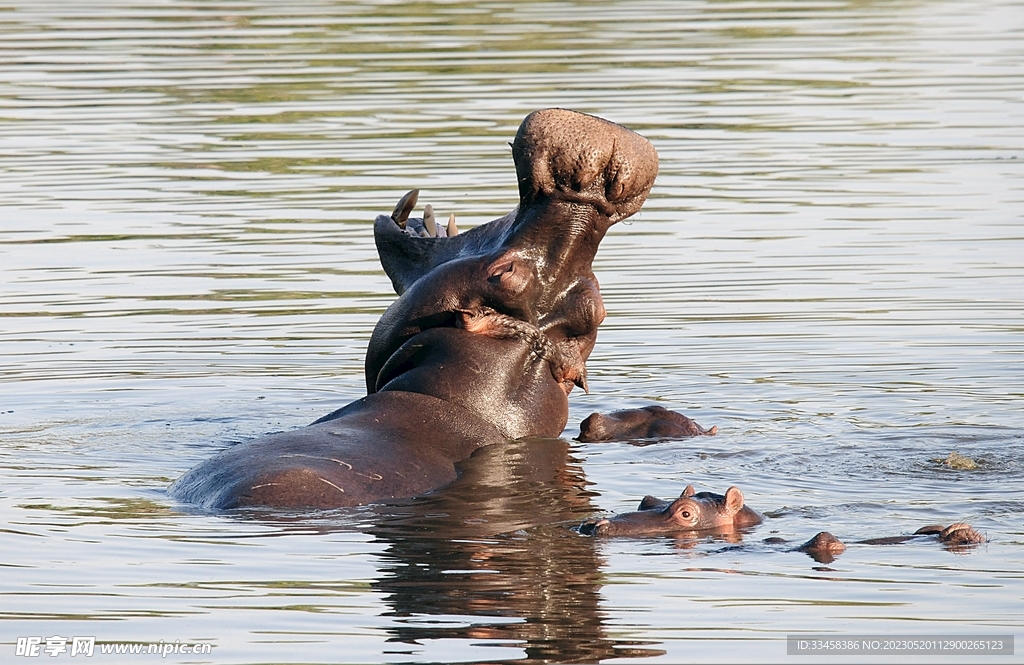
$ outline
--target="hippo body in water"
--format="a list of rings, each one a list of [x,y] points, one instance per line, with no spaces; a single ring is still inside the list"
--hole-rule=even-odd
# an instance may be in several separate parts
[[[968,547],[985,542],[985,537],[964,521],[947,526],[929,525],[916,530],[913,534],[907,535],[884,537],[853,541],[853,544],[880,545],[900,544],[921,538],[933,536],[949,550],[957,552],[963,551]],[[804,552],[820,563],[829,563],[846,550],[846,544],[829,532],[820,532],[809,540],[792,550]],[[769,538],[762,541],[768,544],[785,544],[785,540],[778,538]]]
[[[298,430],[267,436],[232,447],[193,468],[170,487],[173,497],[211,509],[262,506],[282,508],[333,508],[418,495],[445,486],[457,478],[456,464],[484,445],[525,437],[558,437],[568,419],[568,395],[575,385],[586,389],[586,365],[605,311],[591,265],[600,242],[610,227],[640,210],[659,170],[657,155],[651,143],[621,125],[559,108],[532,112],[522,123],[511,146],[521,195],[518,207],[509,214],[463,233],[439,233],[430,213],[409,224],[416,194],[406,195],[391,215],[379,215],[373,227],[381,262],[399,296],[377,323],[368,346],[365,364],[366,396]]]
[[[745,505],[742,493],[736,486],[730,487],[724,495],[707,492],[696,493],[692,485],[688,485],[679,498],[674,501],[661,500],[651,496],[644,497],[637,510],[583,523],[578,529],[583,535],[642,537],[661,535],[729,535],[743,528],[759,524],[764,520],[762,514]],[[985,541],[985,537],[967,523],[959,522],[946,527],[941,525],[930,525],[917,530],[914,534],[853,541],[855,544],[882,545],[898,544],[925,537],[935,536],[947,549],[958,551]],[[818,562],[829,563],[846,550],[846,544],[830,533],[822,531],[802,544],[788,549],[806,553]],[[770,545],[788,545],[788,540],[772,537],[761,541]]]

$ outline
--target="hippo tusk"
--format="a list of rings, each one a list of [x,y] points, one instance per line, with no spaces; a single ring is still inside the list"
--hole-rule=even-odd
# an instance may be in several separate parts
[[[588,386],[586,369],[584,366],[575,379],[574,384],[581,388],[585,393],[589,395],[589,388]]]
[[[409,216],[414,208],[418,198],[419,190],[415,189],[406,193],[399,201],[392,212],[391,217],[398,226],[400,228],[404,230]]]
[[[446,232],[448,237],[456,236],[459,232],[456,225],[456,221],[455,214],[451,213],[448,220]]]
[[[438,228],[435,219],[432,205],[428,204],[424,208],[423,223],[426,231],[429,237],[438,237]]]

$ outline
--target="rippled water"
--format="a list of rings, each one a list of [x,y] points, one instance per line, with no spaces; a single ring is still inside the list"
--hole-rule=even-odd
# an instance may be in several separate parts
[[[180,662],[803,661],[786,655],[786,634],[1021,634],[1024,565],[1024,7],[1019,1],[461,3],[90,2],[13,2],[0,9],[0,648],[8,661],[20,636],[94,636],[101,642],[210,642],[210,657],[167,656]],[[643,213],[610,231],[595,264],[609,314],[590,362],[591,395],[575,395],[564,443],[526,441],[483,452],[452,489],[402,506],[313,515],[199,515],[167,498],[167,483],[232,442],[305,424],[362,394],[362,356],[373,324],[394,297],[375,257],[370,221],[409,189],[469,226],[505,213],[517,200],[508,142],[526,112],[561,105],[620,121],[654,141],[662,171]],[[592,514],[629,509],[646,493],[671,497],[689,483],[720,492],[733,483],[772,518],[735,544],[724,541],[594,540],[567,527]],[[654,401],[686,412],[719,436],[642,446],[570,442],[582,416]],[[770,535],[796,540],[826,529],[850,541],[965,519],[987,534],[990,542],[960,555],[928,542],[886,547],[855,545],[829,566],[760,542]],[[934,461],[954,451],[979,461],[977,470],[953,470]]]

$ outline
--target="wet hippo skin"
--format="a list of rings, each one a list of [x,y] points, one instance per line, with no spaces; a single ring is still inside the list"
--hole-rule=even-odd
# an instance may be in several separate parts
[[[287,508],[331,508],[417,495],[445,486],[457,478],[455,463],[482,446],[520,437],[558,437],[569,418],[567,397],[575,385],[587,389],[586,365],[605,311],[591,264],[608,227],[640,210],[657,175],[658,157],[651,143],[626,128],[595,117],[556,108],[531,113],[521,125],[511,146],[521,195],[518,207],[506,216],[459,234],[453,222],[442,234],[428,211],[421,220],[409,218],[417,199],[414,191],[402,199],[392,214],[378,216],[373,227],[381,262],[399,296],[374,327],[365,361],[366,396],[301,429],[267,436],[234,446],[185,473],[169,490],[177,499],[211,509],[259,506]]]
[[[609,414],[593,413],[581,422],[578,440],[584,442],[623,441],[627,440],[681,438],[704,435],[715,435],[718,430],[716,425],[706,430],[687,416],[657,405],[652,405],[640,408],[615,411]]]
[[[964,522],[958,522],[947,527],[940,525],[929,525],[916,530],[914,534],[867,539],[853,542],[853,544],[880,545],[900,544],[924,537],[934,537],[948,550],[956,552],[966,551],[969,547],[985,542],[985,536],[977,531],[970,525]],[[847,545],[828,531],[824,531],[792,549],[805,553],[819,563],[830,563],[847,549]],[[769,538],[762,541],[769,544],[783,544],[787,542],[778,538]]]
[[[664,501],[648,495],[641,502],[637,511],[622,513],[609,518],[585,522],[580,528],[581,533],[589,535],[616,536],[639,536],[669,533],[698,532],[730,533],[736,529],[760,524],[763,520],[762,515],[744,504],[743,494],[736,486],[730,487],[724,495],[707,492],[697,493],[692,485],[688,485],[677,500]]]
[[[745,505],[742,493],[736,486],[730,487],[724,495],[707,492],[696,493],[692,485],[688,485],[678,499],[668,502],[648,495],[640,503],[637,510],[619,514],[606,518],[585,521],[578,529],[583,535],[641,537],[661,535],[731,535],[739,529],[760,524],[763,520],[762,514]],[[881,545],[899,544],[920,538],[933,536],[949,550],[958,551],[985,541],[985,537],[964,521],[947,526],[931,525],[919,529],[912,534],[854,541],[854,544]],[[830,563],[847,549],[846,543],[824,530],[800,545],[787,547],[792,551],[804,552],[820,563]],[[761,542],[771,545],[788,545],[788,541],[771,536]]]

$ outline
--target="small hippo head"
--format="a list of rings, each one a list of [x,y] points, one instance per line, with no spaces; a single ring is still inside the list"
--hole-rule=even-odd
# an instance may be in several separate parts
[[[578,440],[584,442],[624,441],[629,440],[679,438],[703,435],[715,435],[718,431],[716,425],[706,430],[687,416],[657,405],[651,405],[642,408],[621,410],[607,414],[593,413],[581,422]]]
[[[841,554],[845,551],[846,545],[840,540],[832,534],[828,532],[820,532],[794,550],[803,552],[819,563],[827,564],[832,562]]]
[[[707,492],[696,493],[692,485],[688,485],[678,499],[670,502],[660,500],[650,496],[644,498],[637,511],[624,513],[608,518],[584,523],[580,528],[581,533],[589,535],[616,536],[646,536],[667,533],[692,532],[698,531],[731,532],[736,528],[757,524],[762,521],[761,515],[745,505],[742,492],[735,486],[729,488],[724,495]]]

